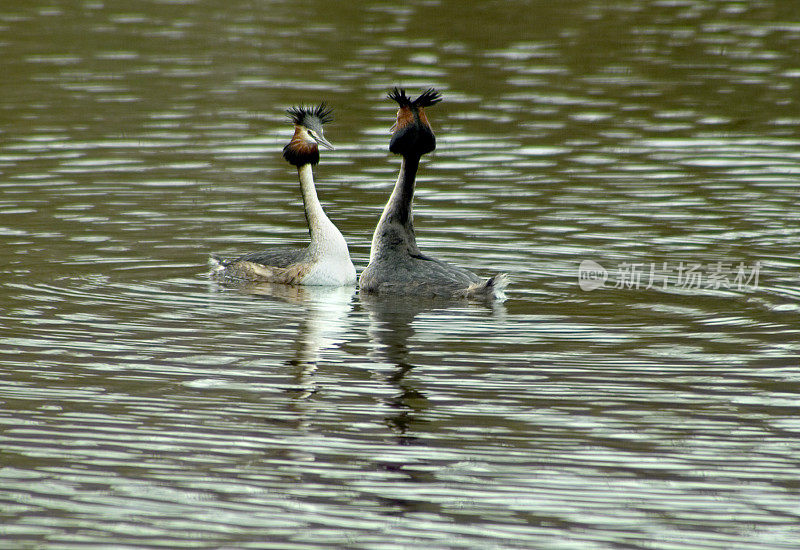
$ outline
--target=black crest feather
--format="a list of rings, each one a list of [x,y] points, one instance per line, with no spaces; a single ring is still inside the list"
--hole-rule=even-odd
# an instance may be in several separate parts
[[[295,106],[290,108],[286,111],[291,121],[297,125],[308,125],[308,118],[313,117],[317,119],[320,124],[325,124],[333,121],[332,108],[328,106],[323,102],[316,106]]]
[[[442,98],[439,92],[433,88],[429,88],[424,92],[416,99],[414,100],[413,105],[419,107],[427,107],[435,104],[441,101]]]
[[[410,106],[412,101],[406,96],[406,92],[404,88],[394,87],[388,94],[388,98],[393,100],[398,103],[399,107]]]
[[[400,107],[426,107],[434,105],[442,100],[441,94],[433,88],[429,88],[413,101],[406,95],[406,90],[403,88],[394,87],[388,94],[388,98],[389,98],[397,102]]]

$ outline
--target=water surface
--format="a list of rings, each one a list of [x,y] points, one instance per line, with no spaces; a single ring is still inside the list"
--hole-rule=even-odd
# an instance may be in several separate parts
[[[66,6],[7,1],[0,10],[0,43],[4,76],[0,84],[0,304],[0,532],[7,547],[439,548],[796,548],[798,528],[800,230],[797,93],[800,14],[791,2],[561,2],[360,4],[161,1],[124,5],[87,0]],[[351,289],[223,288],[205,277],[206,256],[252,251],[267,245],[303,245],[307,237],[295,172],[279,156],[291,133],[282,110],[294,104],[328,101],[338,118],[325,133],[338,149],[324,153],[316,174],[324,207],[346,236],[359,271],[366,265],[372,231],[400,166],[386,148],[395,109],[384,93],[398,83],[414,93],[435,85],[446,100],[429,110],[439,147],[421,166],[415,208],[418,242],[425,251],[488,275],[505,270],[513,280],[503,305],[369,299]],[[584,291],[578,268],[589,259],[606,272],[604,287]]]

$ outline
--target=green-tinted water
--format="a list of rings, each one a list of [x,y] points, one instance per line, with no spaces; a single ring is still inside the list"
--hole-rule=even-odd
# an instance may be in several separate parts
[[[0,9],[0,263],[0,531],[3,547],[448,548],[796,548],[798,531],[800,221],[797,196],[799,161],[800,12],[792,2],[678,1],[443,3],[206,2],[166,1],[123,3],[86,1],[66,3],[5,2]],[[505,270],[513,278],[505,305],[437,304],[367,299],[350,290],[276,289],[261,295],[217,287],[204,277],[207,254],[247,252],[268,245],[302,245],[307,237],[295,173],[279,156],[292,131],[282,111],[291,104],[327,101],[337,112],[327,135],[336,146],[316,169],[321,201],[347,238],[359,271],[367,262],[371,234],[400,164],[386,149],[395,109],[384,93],[398,83],[414,93],[435,85],[446,100],[429,110],[439,147],[422,165],[415,206],[418,241],[423,250],[486,275]]]

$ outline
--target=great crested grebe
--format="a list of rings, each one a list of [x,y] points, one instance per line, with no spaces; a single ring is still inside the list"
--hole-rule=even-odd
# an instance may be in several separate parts
[[[457,298],[503,298],[503,289],[507,283],[507,274],[500,274],[488,279],[483,279],[470,271],[433,258],[422,253],[417,246],[413,224],[412,205],[416,176],[421,156],[435,150],[435,137],[423,109],[441,101],[441,95],[435,90],[430,88],[413,101],[406,96],[404,89],[394,88],[387,96],[398,103],[399,107],[389,148],[392,153],[403,155],[398,179],[373,235],[369,266],[360,274],[359,289],[365,293],[394,294]]]
[[[239,282],[272,283],[335,286],[353,285],[356,281],[356,272],[350,257],[346,241],[339,230],[327,217],[319,201],[314,184],[312,166],[319,162],[319,144],[329,149],[334,148],[324,137],[322,125],[332,121],[331,109],[323,103],[315,107],[293,107],[287,111],[295,130],[292,139],[283,149],[283,156],[291,164],[297,167],[311,242],[307,248],[290,250],[272,249],[251,253],[229,260],[222,260],[213,256],[210,261],[212,276],[217,279]]]

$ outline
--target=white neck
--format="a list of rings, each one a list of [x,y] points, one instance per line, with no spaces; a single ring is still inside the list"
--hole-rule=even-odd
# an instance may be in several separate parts
[[[312,165],[306,164],[298,167],[298,171],[306,216],[311,240],[310,249],[315,255],[326,256],[331,254],[338,255],[343,254],[349,258],[349,254],[345,240],[338,228],[332,223],[323,210],[317,195],[313,177]]]

